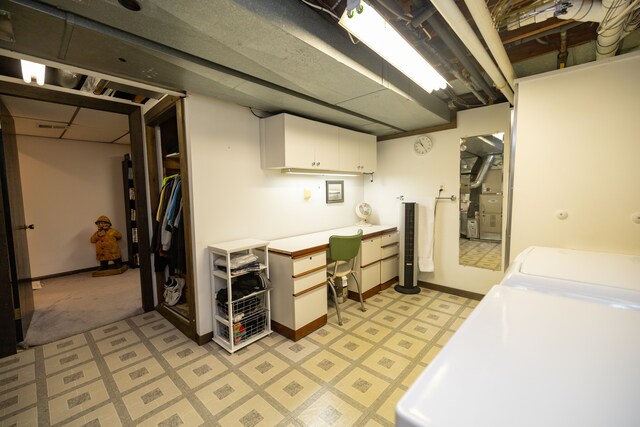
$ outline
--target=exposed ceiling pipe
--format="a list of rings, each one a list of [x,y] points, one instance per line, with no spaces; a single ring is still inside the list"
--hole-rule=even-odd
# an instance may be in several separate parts
[[[427,21],[438,34],[447,47],[460,62],[464,68],[468,71],[471,77],[471,81],[478,87],[482,89],[492,101],[496,98],[489,84],[487,83],[474,63],[469,59],[457,40],[452,36],[450,32],[437,16],[432,14],[427,19]]]
[[[443,65],[443,67],[457,79],[463,83],[463,84],[482,104],[487,105],[488,103],[487,97],[478,91],[471,81],[464,76],[453,66],[444,58],[440,54],[438,51],[429,44],[423,41],[424,47],[429,51],[431,55]]]
[[[598,35],[596,43],[596,60],[599,60],[610,57],[615,56],[624,32],[628,17],[634,11],[629,9],[630,1],[602,0],[602,6],[607,12],[605,18],[602,22],[598,30]]]
[[[556,3],[552,6],[544,5],[537,8],[532,12],[517,19],[507,24],[508,29],[512,30],[528,24],[541,22],[552,17],[566,20],[571,19],[582,22],[600,22],[596,44],[596,60],[614,56],[621,41],[628,33],[625,29],[627,23],[640,5],[640,0],[572,0],[568,2]]]
[[[604,19],[606,11],[603,8],[600,0],[573,0],[569,2],[558,3],[551,6],[544,4],[538,7],[528,14],[524,15],[513,21],[507,23],[507,29],[511,31],[530,24],[542,22],[553,17],[560,19],[567,20],[571,19],[582,22],[600,22]]]
[[[467,69],[471,75],[470,79],[464,76],[435,50],[430,44],[421,39],[422,45],[436,60],[442,64],[445,69],[457,79],[461,81],[466,88],[470,90],[479,101],[485,105],[493,101],[495,97],[490,87],[484,80],[475,66],[471,63],[445,27],[441,24],[438,29],[432,25],[437,32],[453,53]],[[420,28],[422,23],[426,20],[431,19],[435,19],[433,16],[436,12],[435,8],[428,6],[417,12],[415,16],[411,19],[402,15],[390,5],[386,5],[384,0],[378,0],[375,4],[379,4],[399,19],[408,21],[414,29]],[[488,96],[489,100],[479,92],[477,88],[481,88]],[[445,39],[450,40],[449,44]]]
[[[560,69],[565,68],[567,60],[568,55],[567,48],[567,32],[563,31],[560,35],[561,40],[560,47],[558,55],[557,68]]]
[[[564,32],[583,24],[582,22],[567,22],[565,25],[545,31],[526,37],[510,42],[505,44],[505,47],[515,46],[546,37]]]
[[[470,184],[470,188],[474,189],[480,187],[486,176],[495,159],[495,154],[491,154],[484,158],[483,163],[479,172],[474,182]]]
[[[510,60],[507,54],[501,39],[495,27],[489,11],[486,4],[485,0],[464,0],[473,18],[489,49],[510,86],[513,90],[515,88],[514,83],[515,73]]]
[[[629,20],[628,20],[623,33],[622,38],[624,38],[636,29],[637,29],[640,24],[640,10],[638,10],[634,12],[634,13]]]
[[[455,3],[450,0],[431,0],[432,3],[473,55],[494,82],[497,88],[502,92],[512,105],[514,104],[514,93],[496,65],[491,58]]]

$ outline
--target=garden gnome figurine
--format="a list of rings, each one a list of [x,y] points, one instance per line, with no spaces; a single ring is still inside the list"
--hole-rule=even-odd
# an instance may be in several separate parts
[[[111,222],[107,216],[100,216],[95,223],[99,229],[91,237],[90,241],[96,245],[96,258],[100,263],[100,267],[92,275],[99,276],[117,274],[124,272],[127,268],[122,262],[120,250],[117,240],[122,239],[122,234],[117,230],[111,227]],[[113,266],[109,268],[109,261],[113,261]]]

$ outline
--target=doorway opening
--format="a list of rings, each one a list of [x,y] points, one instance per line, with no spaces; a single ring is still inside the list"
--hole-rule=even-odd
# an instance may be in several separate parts
[[[30,271],[20,279],[22,286],[13,299],[16,310],[16,335],[12,352],[10,343],[2,342],[1,355],[14,354],[17,342],[32,345],[50,342],[118,320],[112,316],[119,312],[122,319],[155,308],[149,248],[139,244],[139,253],[136,258],[126,240],[148,241],[148,220],[141,107],[131,103],[114,102],[67,93],[63,93],[2,81],[0,85],[4,142],[3,150],[12,145],[14,157],[5,160],[13,165],[6,178],[7,182],[25,181],[18,190],[27,189],[18,201],[24,209],[23,218],[11,220],[7,229],[25,233],[28,242],[26,255],[14,253],[13,262],[26,264]],[[91,277],[91,271],[99,265],[89,239],[97,227],[94,223],[101,214],[109,216],[113,226],[122,233],[121,249],[124,260],[133,268],[123,274],[105,277]],[[126,205],[126,178],[122,164],[125,154],[130,156],[132,171],[130,184],[136,204],[135,213]],[[31,285],[32,277],[40,278],[43,289],[33,291]],[[35,297],[35,309],[19,303]],[[130,226],[132,214],[138,224],[134,231]],[[33,250],[33,260],[29,261],[29,250]],[[7,280],[8,286],[14,286],[14,280]],[[47,327],[40,331],[39,322]],[[36,224],[31,229],[26,223]]]

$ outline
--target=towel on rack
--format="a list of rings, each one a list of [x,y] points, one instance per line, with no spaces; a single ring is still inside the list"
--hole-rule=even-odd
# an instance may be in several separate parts
[[[423,203],[419,203],[418,220],[418,267],[420,272],[434,272],[433,254],[435,225],[435,210],[436,202],[435,197],[426,197]]]

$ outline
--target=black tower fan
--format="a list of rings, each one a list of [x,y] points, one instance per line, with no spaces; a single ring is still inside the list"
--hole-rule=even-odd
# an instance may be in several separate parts
[[[417,249],[418,239],[417,235],[418,219],[418,204],[414,202],[402,202],[400,233],[400,261],[399,284],[395,286],[395,290],[401,293],[408,294],[416,294],[420,292],[420,288],[417,285],[418,268],[417,257]]]

